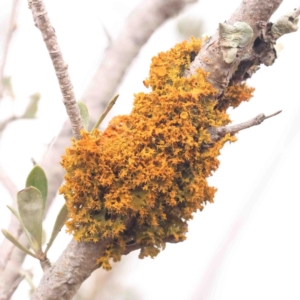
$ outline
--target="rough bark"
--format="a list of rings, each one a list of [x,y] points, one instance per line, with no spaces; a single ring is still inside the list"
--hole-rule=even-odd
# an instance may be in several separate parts
[[[188,4],[195,1],[177,0],[144,0],[129,15],[117,39],[113,41],[109,48],[105,52],[102,60],[90,84],[82,97],[82,101],[85,102],[89,110],[91,123],[94,125],[110,100],[115,96],[116,91],[127,69],[154,31],[167,20],[182,9]],[[40,163],[46,173],[49,183],[49,187],[47,201],[47,206],[50,206],[57,193],[57,191],[63,180],[64,172],[59,163],[61,155],[64,153],[64,149],[70,144],[70,126],[66,120],[49,154]]]
[[[144,0],[130,13],[117,39],[112,42],[105,52],[97,71],[82,98],[89,108],[91,122],[95,123],[97,119],[101,114],[109,100],[113,97],[127,69],[136,56],[155,30],[167,20],[184,8],[188,4],[195,2],[195,0]],[[46,205],[46,212],[47,212],[57,194],[58,189],[63,182],[64,171],[60,165],[61,156],[66,148],[70,145],[70,139],[72,132],[68,119],[62,127],[60,132],[48,153],[39,164],[45,170],[48,180],[48,193]],[[21,280],[20,270],[26,254],[13,246],[11,258],[6,267],[5,276],[6,297],[2,299],[8,299],[15,290]],[[28,245],[26,238],[22,234],[20,238],[23,245]]]
[[[235,73],[238,69],[240,63],[250,56],[253,50],[254,41],[262,33],[261,29],[265,27],[267,22],[278,7],[282,1],[274,0],[270,1],[244,0],[240,6],[229,20],[228,24],[233,24],[237,21],[241,21],[245,22],[252,27],[253,35],[248,45],[237,50],[237,56],[232,63],[225,63],[220,43],[218,32],[202,47],[198,55],[192,64],[189,71],[184,75],[188,76],[196,72],[196,68],[202,68],[210,72],[209,79],[214,86],[221,92],[229,83]],[[80,285],[79,281],[83,280],[91,274],[95,269],[95,264],[85,265],[84,276],[79,272],[77,274],[79,264],[83,265],[89,261],[95,262],[104,249],[107,242],[103,240],[95,244],[71,242],[62,255],[60,259],[52,269],[63,271],[64,276],[59,277],[55,276],[50,277],[46,274],[34,294],[33,299],[53,299],[57,298],[70,299]],[[229,126],[225,128],[216,129],[213,133],[217,139],[223,134],[233,132],[256,125],[268,117],[261,115],[241,125]],[[83,253],[83,259],[78,260],[76,267],[71,264],[69,254],[81,250]],[[127,248],[124,254],[127,254],[139,248],[138,244]],[[99,251],[91,251],[91,247],[97,246]],[[70,278],[71,275],[74,286],[67,283]],[[165,242],[175,242],[172,239]],[[269,44],[273,47],[273,40]],[[246,78],[241,78],[238,80],[242,81]],[[266,50],[263,55],[268,55]],[[61,287],[58,290],[57,285]],[[56,292],[53,292],[54,288]]]
[[[68,70],[68,66],[65,62],[62,55],[56,36],[55,31],[51,24],[46,8],[42,0],[30,0],[29,3],[32,13],[35,24],[41,32],[44,41],[53,64],[59,84],[63,98],[63,102],[66,108],[67,113],[72,127],[72,131],[75,138],[78,139],[80,138],[80,130],[83,129],[83,125],[78,107],[76,101],[71,80],[69,74]]]
[[[105,250],[106,244],[110,241],[104,240],[98,243],[79,243],[72,240],[68,246],[54,266],[45,272],[37,292],[37,291],[32,295],[32,300],[43,300],[72,299],[78,289],[84,280],[90,276],[91,272],[98,268],[96,260],[91,258],[99,257],[100,253]]]
[[[254,0],[243,0],[241,4],[226,23],[232,25],[237,22],[245,22],[253,29],[253,35],[251,40],[247,46],[238,48],[235,60],[231,63],[225,63],[223,55],[223,51],[220,40],[219,30],[210,38],[202,48],[191,65],[187,75],[195,73],[198,67],[210,73],[209,80],[215,88],[222,92],[234,75],[236,81],[242,81],[248,78],[255,71],[255,67],[261,63],[270,64],[275,60],[274,47],[274,41],[264,41],[263,33],[267,28],[267,22],[282,2],[282,0],[272,0],[268,1]],[[267,55],[271,55],[270,59]],[[249,70],[250,74],[247,73]]]

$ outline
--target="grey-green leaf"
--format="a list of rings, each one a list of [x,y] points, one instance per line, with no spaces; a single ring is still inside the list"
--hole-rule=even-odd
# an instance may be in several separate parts
[[[86,130],[88,129],[89,121],[89,114],[88,109],[84,102],[80,101],[77,102],[77,103],[80,113],[81,117],[83,121],[84,129]]]
[[[19,211],[20,218],[24,226],[30,234],[32,238],[33,245],[33,249],[36,251],[41,250],[42,242],[42,225],[44,214],[44,207],[45,209],[43,198],[41,192],[37,188],[30,186],[18,192],[17,196],[17,200]]]
[[[17,247],[24,252],[29,255],[31,255],[31,256],[36,258],[36,256],[30,251],[25,247],[18,242],[15,237],[12,236],[7,230],[3,229],[1,229],[2,232],[5,237]]]
[[[30,96],[30,101],[23,115],[23,118],[31,119],[34,118],[38,109],[38,103],[41,97],[39,93],[36,93]]]
[[[7,76],[5,76],[2,81],[3,87],[3,89],[7,95],[12,99],[10,100],[14,100],[15,98],[14,90],[13,89],[11,77]]]
[[[46,251],[45,249],[45,254],[47,254],[48,250],[49,250],[58,234],[61,230],[68,218],[68,213],[67,206],[64,204],[59,213],[56,219],[55,225],[54,225],[50,240],[49,241],[47,244]]]
[[[23,230],[23,231],[27,237],[28,241],[29,242],[31,247],[33,247],[31,239],[27,230],[24,226],[19,214],[17,210],[12,207],[8,205],[7,206],[10,210],[15,216],[19,221]]]
[[[36,188],[41,192],[44,203],[44,207],[45,206],[46,198],[47,198],[48,186],[46,175],[44,171],[40,166],[37,165],[33,167],[33,168],[29,174],[26,181],[26,187],[30,187],[31,186]]]
[[[102,122],[113,107],[115,104],[119,96],[119,94],[118,94],[114,96],[110,101],[105,109],[103,113],[98,120],[94,126],[91,132],[91,133],[100,126]]]

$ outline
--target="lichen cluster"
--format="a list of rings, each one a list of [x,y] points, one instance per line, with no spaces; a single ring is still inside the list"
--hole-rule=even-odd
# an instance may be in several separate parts
[[[91,133],[83,131],[81,140],[72,140],[72,146],[67,149],[61,165],[66,169],[65,182],[60,191],[65,197],[69,213],[69,219],[66,224],[69,231],[77,241],[95,242],[102,238],[110,240],[105,253],[97,261],[106,269],[110,269],[109,259],[119,260],[128,245],[140,245],[140,257],[148,256],[155,257],[165,246],[166,241],[184,241],[187,230],[187,222],[197,210],[202,210],[207,202],[213,202],[216,189],[208,185],[207,178],[217,169],[219,162],[217,158],[224,143],[236,139],[228,134],[213,144],[206,128],[224,126],[230,122],[226,109],[250,98],[253,90],[244,85],[232,86],[225,91],[223,98],[218,100],[224,104],[218,108],[215,89],[206,80],[208,74],[201,70],[194,75],[187,78],[183,77],[184,72],[202,45],[200,40],[193,39],[177,45],[172,49],[153,58],[148,79],[143,83],[150,88],[150,92],[136,94],[131,114],[114,117],[104,132],[96,130]]]

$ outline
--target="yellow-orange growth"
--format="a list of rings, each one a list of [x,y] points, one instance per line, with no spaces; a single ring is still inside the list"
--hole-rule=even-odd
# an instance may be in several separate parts
[[[192,39],[181,43],[165,53],[159,53],[152,61],[149,78],[143,82],[151,90],[147,93],[135,94],[134,106],[130,115],[124,115],[113,118],[105,132],[95,130],[92,134],[83,130],[81,140],[72,140],[72,146],[67,149],[61,165],[66,169],[65,182],[60,191],[65,197],[69,212],[69,219],[66,224],[69,231],[77,241],[95,242],[102,238],[111,240],[106,251],[99,259],[103,268],[110,269],[109,259],[119,260],[127,245],[136,244],[141,246],[140,257],[148,256],[155,257],[165,246],[165,242],[171,238],[176,241],[184,240],[187,229],[187,222],[197,210],[202,210],[207,202],[213,202],[215,188],[209,186],[206,179],[217,169],[219,162],[217,158],[224,143],[236,139],[228,134],[213,144],[206,128],[224,126],[230,122],[226,109],[250,98],[253,90],[244,85],[229,86],[218,103],[223,103],[222,107],[217,105],[216,92],[210,83],[206,81],[207,75],[202,69],[188,78],[183,77],[184,70],[189,66],[191,58],[198,52],[201,46],[201,40]]]

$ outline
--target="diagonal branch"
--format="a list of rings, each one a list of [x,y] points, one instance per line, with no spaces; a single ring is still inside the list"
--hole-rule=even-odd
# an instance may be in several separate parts
[[[65,62],[62,55],[60,48],[58,44],[56,36],[55,31],[50,22],[46,8],[42,0],[30,0],[29,3],[32,13],[35,24],[41,32],[46,46],[53,64],[59,84],[63,97],[63,102],[66,108],[67,113],[71,123],[73,134],[76,139],[80,139],[80,130],[83,129],[83,125],[80,114],[79,109],[77,105],[73,88],[69,74],[68,70],[68,66]]]

